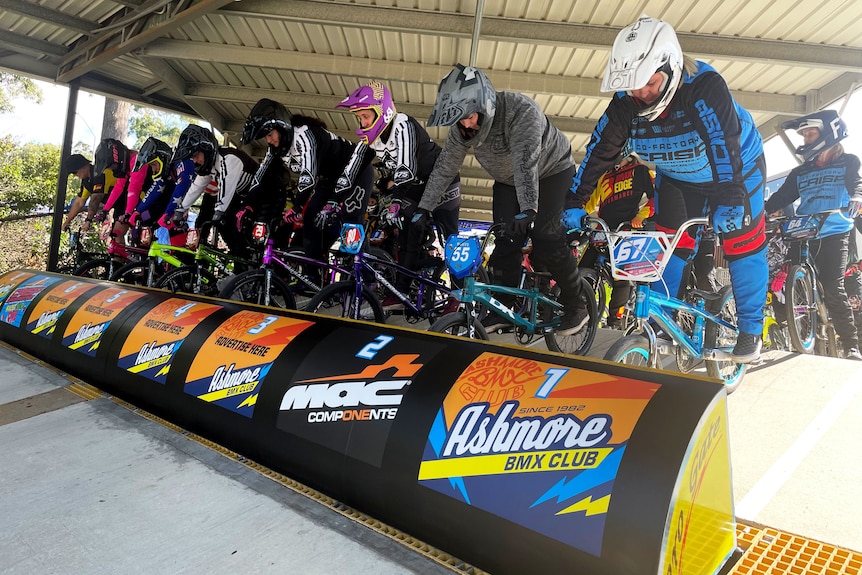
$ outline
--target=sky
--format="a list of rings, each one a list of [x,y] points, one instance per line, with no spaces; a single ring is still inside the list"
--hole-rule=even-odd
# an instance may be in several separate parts
[[[68,88],[41,81],[36,81],[43,93],[43,103],[39,105],[22,99],[12,100],[15,107],[14,113],[0,114],[0,136],[14,135],[22,142],[53,143],[60,147],[64,131],[66,109],[68,101]],[[73,143],[84,142],[95,151],[101,130],[104,103],[104,97],[81,90],[79,91]],[[849,137],[842,142],[846,151],[862,158],[862,89],[854,93],[841,115],[848,127]],[[776,137],[767,141],[765,146],[768,172],[770,177],[785,172],[797,164],[782,141]],[[838,102],[830,108],[839,109],[842,102]],[[135,143],[127,140],[128,145]]]

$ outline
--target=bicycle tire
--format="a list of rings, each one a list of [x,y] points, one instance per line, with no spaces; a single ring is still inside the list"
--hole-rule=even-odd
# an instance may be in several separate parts
[[[324,288],[309,301],[305,311],[324,315],[354,319],[379,323],[385,323],[385,315],[380,301],[369,287],[363,285],[359,305],[355,306],[356,282],[352,279],[328,285]]]
[[[155,270],[152,282],[149,282],[149,262],[143,261],[141,262],[131,262],[121,267],[110,277],[110,281],[127,284],[148,287],[152,287],[156,284],[163,274],[157,266]]]
[[[107,280],[111,277],[114,262],[109,258],[101,258],[87,261],[74,270],[71,274],[75,276],[103,280]]]
[[[787,321],[791,342],[795,351],[806,354],[813,353],[816,339],[816,308],[814,298],[812,278],[807,267],[800,265],[796,265],[791,268],[785,285],[787,290],[786,303]]]
[[[833,325],[830,322],[825,329],[825,334],[819,334],[816,339],[815,348],[815,353],[825,357],[841,357],[837,334]]]
[[[429,331],[437,333],[441,333],[461,337],[469,337],[467,313],[459,311],[442,316],[430,326]],[[484,327],[478,319],[479,318],[473,318],[474,337],[470,339],[486,340],[490,339]]]
[[[747,364],[737,363],[730,360],[725,361],[705,360],[706,368],[708,376],[722,380],[726,391],[729,395],[738,388],[741,383],[747,368]],[[709,321],[706,326],[704,337],[704,347],[709,348],[732,348],[736,341],[737,331],[724,328],[715,322]],[[710,311],[727,322],[734,324],[737,316],[736,304],[731,285],[726,285],[717,292],[720,298],[711,302]]]
[[[610,292],[607,281],[603,274],[598,273],[595,269],[587,268],[581,269],[581,276],[591,284],[596,299],[597,309],[597,316],[599,319],[599,326],[606,326],[608,321],[609,315],[608,305]]]
[[[164,274],[155,285],[155,287],[168,290],[174,293],[187,293],[213,297],[218,296],[217,278],[209,271],[205,269],[199,269],[194,265],[173,269]],[[201,280],[201,287],[200,291],[195,291],[197,288],[197,276],[200,272]]]
[[[649,342],[647,338],[641,335],[634,334],[623,337],[613,343],[602,358],[608,361],[629,365],[643,367],[650,367],[649,348]]]
[[[218,294],[218,298],[286,309],[298,309],[294,292],[284,281],[275,274],[271,274],[269,290],[265,290],[266,274],[264,269],[255,269],[238,274],[229,280]]]
[[[599,319],[596,299],[592,286],[588,280],[582,277],[579,281],[580,285],[578,300],[579,304],[586,307],[589,318],[585,326],[579,331],[570,335],[559,335],[553,330],[544,333],[545,341],[549,350],[571,355],[586,355],[590,349],[599,328]],[[544,311],[545,322],[551,319],[549,313],[554,313],[553,309],[547,307]],[[554,299],[559,299],[559,287],[555,286],[552,293]]]

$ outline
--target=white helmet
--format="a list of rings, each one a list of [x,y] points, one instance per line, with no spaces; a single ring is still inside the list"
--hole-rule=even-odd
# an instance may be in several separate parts
[[[662,92],[656,101],[638,111],[638,115],[646,117],[648,121],[653,121],[662,113],[669,104],[682,80],[683,72],[683,54],[674,29],[668,23],[643,15],[634,23],[622,29],[615,39],[600,90],[606,92],[626,91],[631,97],[631,91],[643,88],[657,71],[665,74],[665,80],[661,88]]]

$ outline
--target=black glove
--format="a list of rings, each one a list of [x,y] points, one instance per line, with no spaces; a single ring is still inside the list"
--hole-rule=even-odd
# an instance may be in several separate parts
[[[523,211],[515,216],[508,224],[506,230],[506,235],[512,237],[525,236],[536,216],[536,210],[529,209]]]
[[[213,214],[212,218],[211,219],[212,223],[214,224],[218,223],[223,219],[224,213],[223,211],[216,210]]]
[[[422,232],[426,231],[429,227],[431,223],[430,220],[430,215],[428,211],[420,208],[417,208],[410,220],[411,226]]]

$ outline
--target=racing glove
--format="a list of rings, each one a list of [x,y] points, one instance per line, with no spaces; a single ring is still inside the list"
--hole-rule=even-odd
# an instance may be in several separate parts
[[[338,202],[331,200],[324,205],[315,217],[315,226],[320,229],[325,229],[337,215],[338,207]]]
[[[283,220],[285,223],[294,224],[302,222],[303,218],[301,210],[291,208],[284,213]]]
[[[508,224],[506,230],[506,235],[514,237],[519,236],[525,236],[536,216],[536,210],[530,209],[523,211],[515,216]]]
[[[171,217],[167,214],[163,214],[157,222],[160,227],[170,230],[175,226],[174,222],[177,220],[171,220]]]
[[[745,224],[744,206],[739,205],[735,206],[719,205],[713,210],[712,217],[712,226],[717,233],[729,233],[741,229]]]
[[[99,209],[93,217],[93,221],[100,223],[104,222],[107,217],[107,210],[103,209]]]
[[[854,219],[862,215],[862,200],[851,199],[848,205],[848,216]]]
[[[570,208],[563,211],[562,215],[561,222],[567,231],[583,231],[586,227],[587,212],[582,208],[576,207],[578,208]]]
[[[216,210],[214,212],[211,220],[213,224],[217,224],[217,223],[221,222],[224,216],[224,211]]]
[[[172,220],[175,224],[179,223],[185,220],[186,216],[187,210],[179,208],[174,211],[173,215]]]
[[[411,226],[421,232],[425,231],[431,226],[430,215],[428,211],[420,208],[415,211],[410,221]]]
[[[385,224],[396,227],[401,230],[402,226],[400,212],[401,206],[399,201],[395,200],[389,205],[389,207],[383,218]]]
[[[250,217],[254,212],[251,207],[244,207],[237,211],[236,216],[236,228],[238,232],[242,232],[243,225],[243,221],[244,217],[248,216]]]

